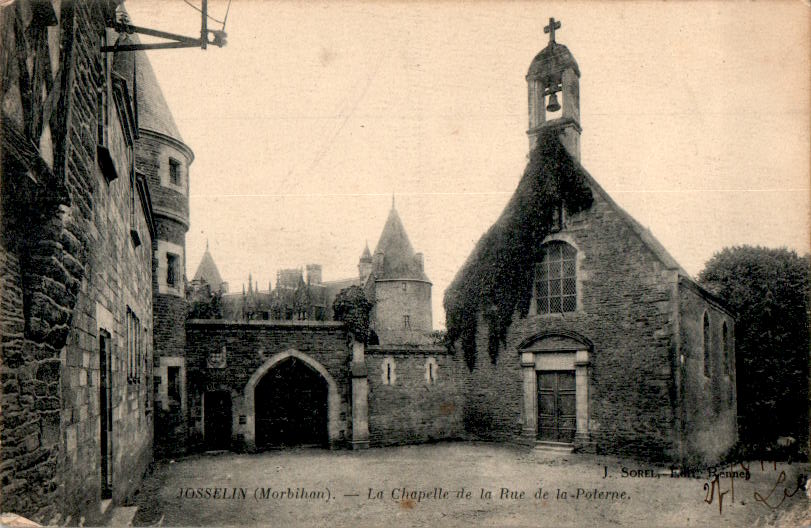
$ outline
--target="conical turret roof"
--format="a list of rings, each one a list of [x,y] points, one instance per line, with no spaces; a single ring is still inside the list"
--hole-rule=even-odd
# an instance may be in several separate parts
[[[183,139],[175,122],[173,116],[165,99],[151,64],[144,51],[135,52],[136,67],[137,97],[139,121],[139,129],[148,130],[165,135],[183,143]]]
[[[378,279],[412,279],[428,281],[416,256],[402,222],[396,209],[393,204],[375,250],[375,254],[383,252],[383,264],[382,273],[376,273]]]
[[[372,260],[372,256],[368,245],[368,240],[365,245],[364,249],[360,258],[361,261],[370,261]]]
[[[206,249],[202,257],[201,261],[193,278],[194,282],[200,280],[204,281],[215,289],[220,287],[223,281],[219,271],[209,250],[208,243]]]
[[[130,89],[135,91],[139,130],[146,130],[167,136],[177,141],[185,144],[166,101],[155,73],[145,51],[121,51],[114,54],[113,70],[127,79]],[[136,34],[129,34],[123,33],[118,36],[116,43],[121,45],[132,44],[139,44],[140,40]],[[135,72],[135,78],[133,84],[133,68]]]

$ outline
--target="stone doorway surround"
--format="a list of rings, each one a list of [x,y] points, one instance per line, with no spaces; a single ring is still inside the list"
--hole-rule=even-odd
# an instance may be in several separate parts
[[[336,382],[323,365],[308,355],[293,349],[288,349],[269,358],[255,371],[246,384],[243,393],[243,408],[241,412],[245,417],[245,424],[239,424],[239,428],[244,436],[245,447],[250,451],[254,451],[256,447],[256,424],[255,419],[256,415],[255,394],[256,387],[265,374],[281,362],[289,358],[296,358],[310,367],[324,378],[327,384],[327,419],[328,441],[331,448],[339,441],[340,427],[340,398]]]
[[[565,371],[570,370],[575,372],[576,405],[576,430],[574,444],[579,447],[590,443],[589,411],[589,363],[593,345],[590,340],[574,332],[553,331],[536,334],[524,340],[518,347],[523,379],[523,413],[522,436],[527,443],[535,445],[538,435],[538,416],[537,371]]]

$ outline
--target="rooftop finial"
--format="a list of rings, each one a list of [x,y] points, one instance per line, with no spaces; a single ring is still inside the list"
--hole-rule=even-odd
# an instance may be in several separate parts
[[[561,21],[556,21],[553,17],[549,19],[549,25],[544,27],[544,33],[547,33],[551,36],[549,41],[550,45],[555,43],[555,30],[561,28]]]
[[[392,209],[396,208],[395,207],[395,195],[396,194],[392,193]]]
[[[206,242],[206,252],[210,251],[209,250],[209,240],[207,237]]]

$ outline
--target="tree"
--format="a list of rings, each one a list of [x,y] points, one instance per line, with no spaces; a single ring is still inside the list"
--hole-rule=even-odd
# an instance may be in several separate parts
[[[373,304],[366,297],[363,290],[357,286],[351,286],[342,290],[337,294],[333,304],[333,309],[334,319],[345,323],[349,332],[353,334],[355,339],[359,341],[366,342],[370,334],[370,314]]]
[[[726,248],[712,257],[698,278],[706,288],[726,301],[737,314],[735,337],[738,406],[740,437],[745,446],[758,450],[772,446],[778,436],[791,436],[798,440],[797,445],[806,445],[808,436],[809,286],[809,256],[800,257],[794,251],[746,246]]]
[[[218,291],[210,294],[200,296],[191,302],[187,316],[190,319],[222,319],[222,293]]]

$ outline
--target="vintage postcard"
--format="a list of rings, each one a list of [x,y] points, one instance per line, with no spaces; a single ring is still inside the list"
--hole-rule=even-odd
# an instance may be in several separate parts
[[[0,522],[10,526],[810,526],[809,388],[811,11],[807,2],[553,2],[162,0],[0,0],[0,383]]]

